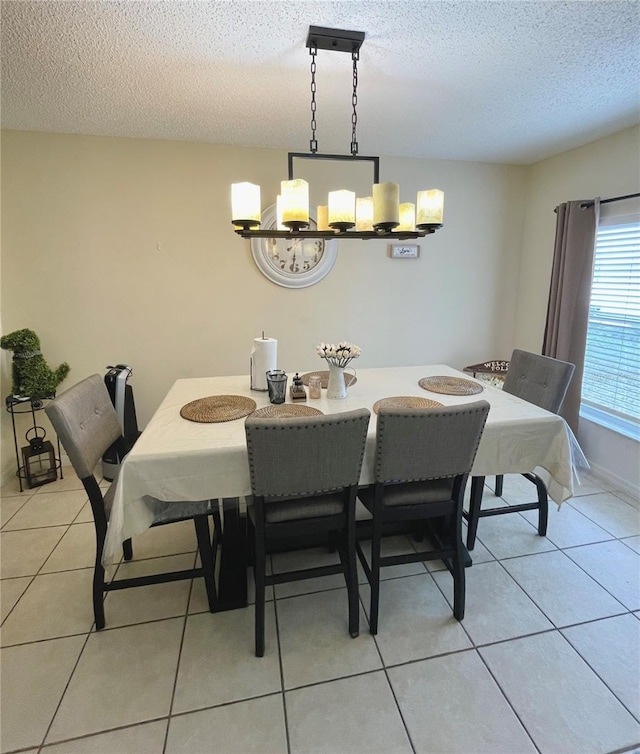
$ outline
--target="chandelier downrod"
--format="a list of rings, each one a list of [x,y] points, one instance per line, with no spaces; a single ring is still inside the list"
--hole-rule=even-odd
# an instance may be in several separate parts
[[[315,45],[310,47],[311,63],[310,69],[311,75],[311,84],[310,88],[311,92],[311,129],[310,152],[314,154],[317,153],[318,145],[316,137],[316,111],[317,107],[316,100],[316,80],[315,76],[316,72],[316,61],[317,49]]]

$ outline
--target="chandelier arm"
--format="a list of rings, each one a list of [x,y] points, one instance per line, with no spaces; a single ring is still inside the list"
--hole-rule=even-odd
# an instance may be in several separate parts
[[[359,58],[359,52],[357,51],[352,52],[353,70],[353,80],[352,103],[353,110],[352,115],[352,127],[351,154],[355,157],[358,153],[358,146],[356,130],[357,128],[357,95],[358,75],[357,62]]]
[[[310,153],[316,153],[318,148],[318,143],[316,137],[316,111],[317,107],[316,100],[316,63],[317,47],[313,45],[309,47],[311,58],[311,64],[310,68],[311,74],[311,128]]]
[[[377,239],[410,240],[424,237],[433,234],[437,230],[443,227],[442,224],[430,224],[413,231],[387,231],[383,230],[377,231],[331,230],[327,231],[309,230],[304,229],[280,231],[272,229],[266,229],[252,230],[248,228],[236,228],[234,232],[243,238],[271,238],[294,239],[304,239],[321,238],[326,240],[335,239],[353,239],[370,240]]]

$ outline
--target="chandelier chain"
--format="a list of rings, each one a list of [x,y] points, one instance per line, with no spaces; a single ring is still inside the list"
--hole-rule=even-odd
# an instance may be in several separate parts
[[[353,81],[352,104],[353,109],[352,116],[352,129],[351,152],[352,156],[356,156],[358,152],[358,146],[356,128],[357,130],[357,96],[358,74],[357,63],[359,56],[358,52],[352,52],[353,68]]]
[[[316,111],[317,107],[316,100],[316,61],[317,47],[311,45],[310,49],[311,61],[310,71],[311,69],[311,128],[312,136],[310,142],[310,152],[316,154],[318,147],[316,136]]]

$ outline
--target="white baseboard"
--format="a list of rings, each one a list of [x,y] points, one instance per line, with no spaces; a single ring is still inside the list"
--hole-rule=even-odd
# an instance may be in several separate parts
[[[618,476],[609,470],[590,461],[589,461],[592,473],[596,476],[601,478],[609,484],[614,486],[611,489],[620,490],[633,497],[640,498],[640,486],[633,484],[628,480]]]

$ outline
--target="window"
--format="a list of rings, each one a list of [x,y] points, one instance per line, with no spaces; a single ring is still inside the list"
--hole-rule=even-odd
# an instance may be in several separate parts
[[[581,413],[586,417],[630,436],[640,438],[640,218],[624,222],[620,217],[602,221],[597,234],[584,370]]]

